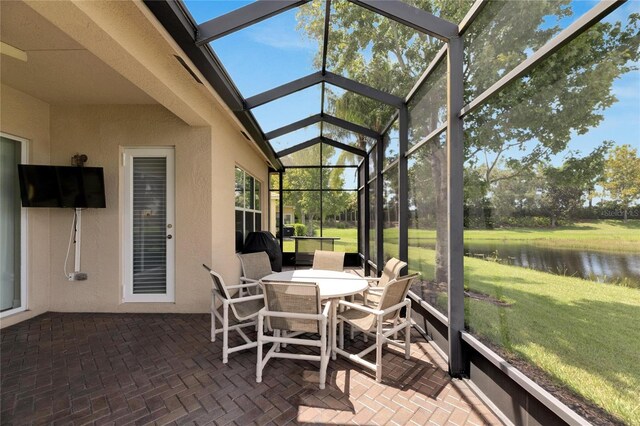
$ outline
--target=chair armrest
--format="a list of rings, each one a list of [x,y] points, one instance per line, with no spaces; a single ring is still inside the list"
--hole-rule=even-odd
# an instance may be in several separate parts
[[[299,319],[320,320],[327,317],[322,314],[311,314],[288,312],[270,311],[265,307],[259,311],[260,315],[265,316],[271,317],[290,318]]]
[[[362,305],[349,302],[343,300],[339,300],[339,305],[344,306],[365,312],[376,315],[379,315],[383,313],[383,311],[378,310]]]
[[[330,303],[326,303],[322,313],[323,316],[327,317],[329,316],[329,312],[331,308],[331,303],[333,302],[328,302]]]
[[[229,300],[228,301],[229,304],[232,304],[244,302],[254,300],[260,300],[264,299],[264,295],[260,294],[261,295],[256,295],[243,297],[237,298],[233,298]]]
[[[365,280],[367,280],[368,286],[371,287],[377,287],[377,285],[381,279],[381,278],[368,277],[364,277]]]
[[[243,284],[231,286],[226,286],[227,289],[240,289],[254,287],[258,285],[258,281],[255,281],[247,284]]]
[[[258,280],[256,280],[244,277],[240,277],[240,281],[244,282],[245,283],[258,283]]]
[[[384,315],[388,315],[387,314],[398,310],[402,308],[403,307],[408,306],[410,303],[409,299],[405,299],[405,300],[395,305],[388,308],[380,312]]]

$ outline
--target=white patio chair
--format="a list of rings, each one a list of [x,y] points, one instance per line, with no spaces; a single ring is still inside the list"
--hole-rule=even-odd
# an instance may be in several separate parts
[[[238,254],[242,269],[242,275],[241,280],[245,283],[256,283],[261,279],[267,275],[274,273],[271,268],[271,264],[267,252],[261,252],[242,254]],[[256,294],[260,293],[260,286],[256,286],[247,288],[249,294]]]
[[[338,252],[319,250],[315,250],[313,260],[312,269],[317,270],[328,270],[342,272],[344,269],[344,264],[345,252]]]
[[[320,390],[325,388],[327,364],[331,353],[331,346],[328,342],[327,325],[329,321],[330,302],[322,310],[320,300],[319,289],[316,283],[267,281],[262,281],[266,306],[259,312],[258,323],[258,341],[256,373],[256,382],[261,383],[263,370],[267,362],[272,358],[300,359],[320,362],[319,379]],[[280,352],[280,347],[287,344],[319,347],[320,355],[286,353]],[[316,333],[320,335],[320,341],[297,337],[305,333]],[[264,343],[273,343],[267,354],[262,358]],[[268,331],[273,331],[273,336],[264,334],[264,321],[266,317]]]
[[[385,263],[381,277],[377,278],[371,277],[364,277],[368,280],[369,287],[362,296],[358,295],[355,296],[355,301],[361,303],[364,301],[365,305],[379,302],[384,288],[389,282],[398,278],[403,268],[407,266],[407,263],[394,257]],[[350,333],[350,337],[352,341],[354,337],[354,330],[351,326]],[[365,335],[365,343],[367,339]]]
[[[221,276],[203,263],[203,267],[209,272],[213,282],[212,291],[211,316],[211,341],[215,342],[216,333],[223,332],[223,363],[227,363],[229,354],[235,352],[255,347],[257,346],[257,342],[251,341],[248,337],[242,330],[242,328],[251,326],[255,327],[257,324],[256,318],[259,312],[264,306],[263,294],[232,298],[229,294],[228,290],[238,289],[238,295],[242,289],[259,286],[257,282],[231,286],[226,286]],[[232,330],[236,330],[246,343],[235,347],[229,347],[228,340],[228,333]],[[236,324],[229,326],[229,306],[238,323]],[[216,298],[219,297],[223,307],[223,313],[221,316],[216,307]],[[216,318],[222,323],[222,329],[216,329]]]
[[[384,288],[379,302],[367,305],[339,300],[339,307],[345,308],[344,312],[339,312],[337,318],[339,326],[339,347],[333,349],[338,353],[357,363],[375,371],[376,381],[380,382],[382,378],[382,348],[385,343],[404,348],[406,360],[410,358],[410,336],[411,320],[410,316],[411,302],[406,296],[412,282],[419,274],[413,274],[390,281]],[[352,327],[372,336],[375,336],[376,342],[356,355],[344,350],[344,325],[345,321]],[[404,329],[405,337],[404,343],[397,342],[389,337]],[[376,360],[375,364],[364,359],[365,355],[376,350]],[[404,317],[400,316],[402,308],[406,308]],[[375,330],[375,335],[371,332]]]

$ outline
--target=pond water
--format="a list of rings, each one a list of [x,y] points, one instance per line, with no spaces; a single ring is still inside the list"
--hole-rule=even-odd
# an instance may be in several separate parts
[[[546,247],[527,245],[504,244],[497,242],[466,242],[464,247],[466,256],[492,260],[496,260],[501,263],[530,268],[559,275],[573,276],[600,282],[618,282],[625,280],[627,285],[640,288],[640,253],[606,252]]]

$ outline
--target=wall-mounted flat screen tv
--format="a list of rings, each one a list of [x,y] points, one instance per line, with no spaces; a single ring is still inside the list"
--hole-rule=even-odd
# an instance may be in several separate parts
[[[35,165],[18,165],[21,197],[23,207],[76,208],[106,208],[103,168],[99,167],[82,167]]]

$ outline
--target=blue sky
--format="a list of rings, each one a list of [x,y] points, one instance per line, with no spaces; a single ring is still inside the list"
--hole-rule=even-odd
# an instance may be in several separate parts
[[[212,46],[243,95],[248,97],[316,71],[312,64],[317,48],[316,43],[305,38],[296,28],[296,8],[213,42]],[[640,148],[640,71],[632,71],[614,82],[613,91],[619,101],[603,112],[604,118],[601,124],[584,135],[574,135],[567,149],[588,153],[605,139],[613,140],[618,144],[628,144]],[[252,110],[265,132],[320,112],[320,87],[316,86]],[[186,0],[186,5],[197,22],[203,22],[246,5],[252,1],[196,0]],[[573,15],[556,22],[555,18],[549,19],[544,26],[557,24],[564,29],[596,4],[597,0],[579,0],[572,2]],[[317,125],[273,141],[276,151],[317,136],[319,132]],[[630,0],[604,19],[610,21],[625,20],[630,12],[640,12],[640,0]],[[560,155],[555,161],[562,161]]]

